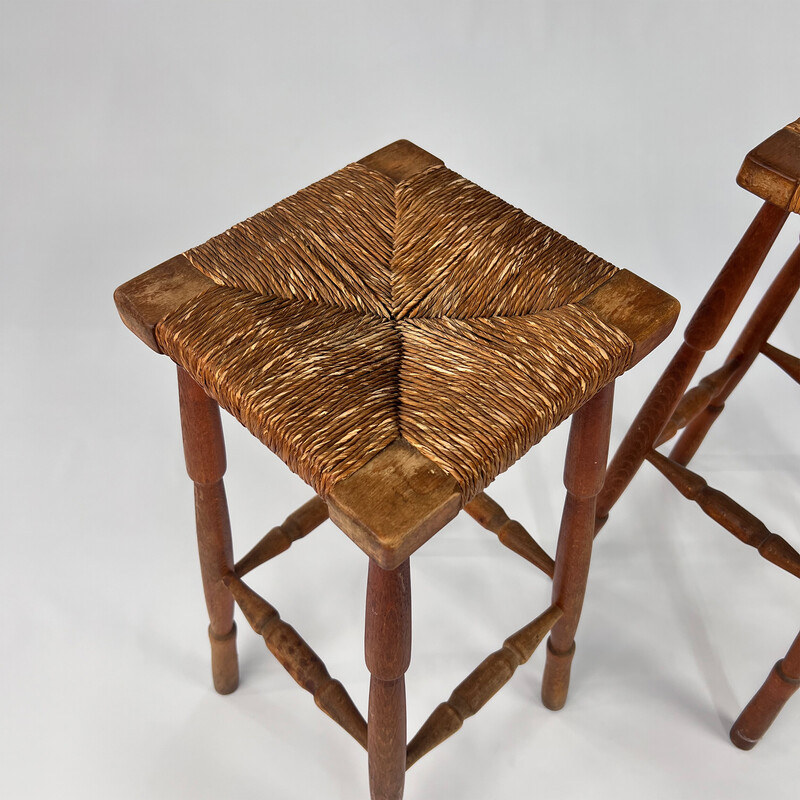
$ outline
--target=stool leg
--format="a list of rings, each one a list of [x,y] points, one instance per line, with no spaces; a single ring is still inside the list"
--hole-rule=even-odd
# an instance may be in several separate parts
[[[705,409],[687,425],[671,451],[670,458],[682,465],[687,465],[698,449],[712,425],[721,412],[728,397],[746,373],[788,309],[800,286],[800,246],[798,246],[777,275],[762,298],[732,349],[726,363],[737,361],[735,371]]]
[[[404,675],[410,663],[411,639],[410,565],[407,559],[403,564],[391,571],[383,569],[370,560],[367,589],[365,639],[366,663],[371,675],[368,722],[368,754],[371,800],[400,800],[403,795],[406,766],[406,704]]]
[[[215,690],[223,695],[232,692],[238,687],[238,661],[236,649],[236,627],[233,621],[234,603],[233,597],[222,581],[222,577],[233,569],[233,559],[230,524],[223,480],[226,464],[224,442],[218,406],[182,368],[178,367],[178,380],[183,442],[187,472],[194,483],[196,526],[203,588],[210,620],[209,631],[212,659],[212,672]]]
[[[579,622],[588,575],[594,532],[596,496],[602,487],[605,473],[613,400],[613,382],[603,389],[573,415],[565,464],[564,481],[567,491],[556,554],[552,601],[562,609],[563,615],[553,628],[549,637],[542,689],[543,704],[554,711],[562,708],[567,699],[571,665],[575,649],[574,637]]]
[[[785,657],[776,663],[764,683],[742,712],[732,727],[730,733],[731,740],[739,749],[750,750],[765,733],[789,698],[800,688],[800,634],[798,634]]]
[[[719,341],[788,217],[788,212],[769,203],[764,204],[707,292],[684,332],[684,342],[649,395],[609,465],[605,484],[597,503],[597,525],[601,525],[642,464],[646,455],[669,420],[706,352]]]

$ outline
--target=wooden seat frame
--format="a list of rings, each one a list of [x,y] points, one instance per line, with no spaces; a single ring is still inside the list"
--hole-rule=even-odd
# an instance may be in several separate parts
[[[220,694],[235,691],[239,680],[233,605],[238,604],[246,619],[293,678],[313,695],[316,704],[368,750],[371,795],[376,800],[400,800],[407,768],[459,729],[466,718],[476,713],[509,679],[519,665],[527,661],[549,631],[542,700],[549,709],[560,709],[566,701],[577,628],[585,591],[594,532],[595,499],[604,482],[614,385],[608,384],[573,414],[564,474],[567,492],[555,559],[483,492],[465,503],[454,479],[403,441],[398,439],[354,474],[336,484],[328,497],[315,497],[273,529],[243,557],[235,562],[223,478],[226,460],[219,406],[181,367],[177,368],[184,450],[188,474],[194,483],[198,546],[208,614],[214,686]],[[462,508],[505,545],[553,578],[551,606],[484,660],[430,716],[407,744],[404,677],[411,655],[410,555],[456,515]],[[281,620],[277,610],[241,580],[252,569],[283,552],[329,517],[369,555],[365,641],[366,663],[371,674],[368,721],[364,719],[341,684],[332,678],[321,660],[293,628]],[[582,301],[607,323],[623,331],[634,342],[632,364],[646,355],[670,333],[680,308],[674,299],[623,269]],[[179,256],[121,286],[114,297],[124,323],[153,349],[160,350],[153,331],[161,318],[204,289],[209,281]],[[369,157],[371,166],[406,175],[425,167],[405,145],[388,147]]]

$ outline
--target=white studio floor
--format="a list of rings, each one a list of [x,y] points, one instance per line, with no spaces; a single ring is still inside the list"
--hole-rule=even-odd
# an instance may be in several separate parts
[[[149,436],[129,445],[113,467],[131,480],[123,514],[109,507],[94,534],[83,539],[92,549],[77,553],[69,535],[54,541],[48,559],[24,561],[34,578],[12,571],[5,582],[25,603],[5,627],[24,655],[5,664],[4,784],[7,797],[246,798],[368,797],[365,755],[282,670],[240,618],[241,686],[231,697],[216,696],[210,686],[203,604],[192,534],[191,491],[181,471],[178,436],[165,428],[157,475],[133,476],[155,443]],[[642,473],[598,539],[574,667],[571,696],[563,712],[549,713],[538,700],[544,652],[539,651],[477,716],[408,773],[408,798],[514,797],[526,788],[544,797],[746,798],[754,796],[793,797],[797,778],[796,736],[800,707],[790,703],[760,746],[746,755],[726,741],[730,723],[797,631],[797,584],[722,531],[650,473]],[[410,733],[482,658],[549,604],[548,581],[462,515],[412,559],[415,651],[407,679]],[[252,576],[252,583],[314,647],[364,709],[369,678],[363,663],[363,605],[366,559],[330,522]],[[228,482],[234,525],[245,548],[309,493],[239,429],[229,424],[232,456]],[[709,453],[695,462],[714,484],[762,499],[776,531],[795,530],[797,454],[727,453],[709,441]],[[553,550],[561,492],[548,463],[557,463],[564,427],[497,482],[494,494]],[[745,424],[746,415],[733,406],[723,424]],[[175,410],[164,397],[159,415],[177,424]],[[771,430],[763,424],[760,432],[766,445]]]
[[[367,799],[366,755],[291,680],[240,618],[241,686],[231,697],[216,696],[211,687],[205,614],[194,542],[191,485],[183,470],[173,369],[122,328],[110,299],[114,286],[396,138],[409,137],[462,173],[613,262],[663,287],[683,302],[680,330],[760,204],[733,182],[745,152],[798,115],[795,54],[800,8],[795,2],[530,2],[286,3],[92,0],[71,4],[4,2],[0,44],[0,222],[4,273],[0,304],[3,574],[0,619],[6,641],[0,674],[0,796],[9,800]],[[800,698],[789,704],[760,746],[741,753],[726,739],[729,725],[798,632],[800,586],[683,501],[646,463],[597,540],[567,707],[554,714],[538,700],[544,654],[540,650],[478,715],[407,774],[407,800],[538,798],[795,799],[800,778]],[[463,514],[412,558],[414,651],[407,679],[410,734],[481,660],[549,604],[549,581]],[[691,465],[800,548],[798,388],[772,364],[758,360]],[[252,583],[308,641],[365,711],[369,676],[362,660],[366,557],[329,522],[252,576]],[[228,417],[228,492],[238,555],[309,497],[311,490]],[[553,553],[563,494],[561,475],[567,427],[562,425],[488,490]],[[679,333],[618,383],[613,446],[681,339]],[[753,289],[757,296],[797,242],[800,220],[793,216]],[[797,305],[775,333],[775,345],[800,354]],[[734,336],[730,334],[704,372],[717,367]],[[735,321],[739,326],[755,302],[748,297]]]

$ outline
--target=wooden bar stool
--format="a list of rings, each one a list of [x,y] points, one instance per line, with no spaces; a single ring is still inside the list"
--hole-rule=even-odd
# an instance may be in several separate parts
[[[653,389],[609,465],[607,480],[597,503],[598,530],[644,460],[648,460],[687,498],[696,502],[705,513],[746,544],[756,547],[761,556],[800,579],[800,554],[780,536],[771,532],[760,520],[728,496],[708,486],[704,479],[686,467],[722,410],[726,400],[760,353],[767,357],[800,383],[800,360],[770,344],[769,339],[800,288],[800,245],[796,248],[765,293],[723,365],[686,391],[705,353],[713,348],[725,331],[790,213],[800,213],[800,119],[768,138],[748,154],[737,177],[738,184],[766,201],[706,294],[685,330],[684,342]],[[753,747],[773,722],[783,705],[800,685],[800,635],[782,660],[776,664],[763,686],[735,722],[730,733],[733,743],[745,750]],[[668,457],[654,449],[674,437],[683,430]]]
[[[238,683],[234,602],[280,663],[325,712],[367,749],[372,798],[401,798],[406,769],[459,728],[489,700],[550,632],[542,695],[546,706],[556,709],[565,703],[594,530],[595,498],[604,480],[614,379],[654,348],[673,327],[679,307],[674,299],[629,272],[616,268],[445,167],[437,157],[401,140],[341,170],[118,288],[115,297],[123,322],[148,345],[176,361],[187,470],[194,483],[200,561],[209,614],[213,677],[217,692],[232,692]],[[553,578],[551,606],[484,660],[433,713],[407,745],[404,677],[411,654],[410,556],[463,509],[510,548]],[[368,723],[308,644],[242,578],[310,532],[328,517],[370,557],[366,607],[366,662],[371,675]],[[231,413],[313,488],[317,495],[235,562],[223,482],[225,456],[218,404]],[[573,418],[565,467],[566,501],[555,561],[483,491],[490,482],[570,414]]]

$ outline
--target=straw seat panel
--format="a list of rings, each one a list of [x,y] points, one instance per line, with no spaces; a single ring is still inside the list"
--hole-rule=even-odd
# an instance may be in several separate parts
[[[221,286],[208,291],[178,309],[159,324],[156,334],[163,351],[190,373],[213,397],[319,493],[325,493],[336,481],[358,469],[399,436],[396,377],[399,369],[399,342],[390,322],[346,311],[266,296]]]
[[[323,496],[393,442],[403,438],[455,479],[467,501],[630,364],[634,346],[628,336],[578,303],[619,272],[612,265],[452,171],[432,156],[417,173],[373,168],[371,157],[350,165],[185,253],[191,265],[213,281],[208,289],[165,316],[154,328],[158,346],[193,376],[225,408]]]

